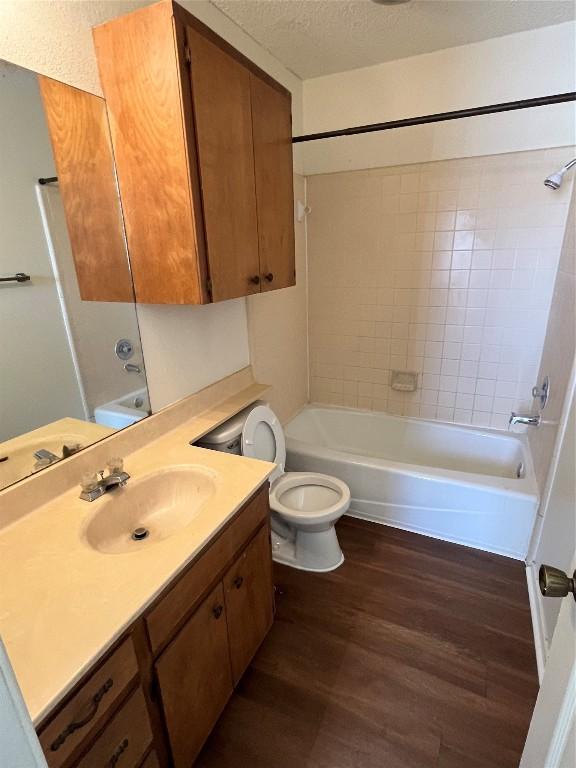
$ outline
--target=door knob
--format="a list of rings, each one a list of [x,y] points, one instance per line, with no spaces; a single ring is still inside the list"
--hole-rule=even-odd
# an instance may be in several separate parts
[[[256,285],[260,284],[260,276],[258,275],[254,275],[249,278],[249,282]]]
[[[265,273],[264,277],[266,281],[270,283],[273,281],[274,277],[273,273],[270,272],[266,274]]]
[[[576,601],[576,589],[575,585],[576,575],[576,570],[571,578],[563,571],[554,567],[543,564],[539,570],[539,584],[542,595],[548,597],[564,597],[570,593],[572,593]]]

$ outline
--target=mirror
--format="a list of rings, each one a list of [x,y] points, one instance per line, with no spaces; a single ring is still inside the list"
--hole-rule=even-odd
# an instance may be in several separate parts
[[[0,60],[0,320],[0,489],[68,456],[123,427],[139,421],[149,413],[148,393],[104,99]]]

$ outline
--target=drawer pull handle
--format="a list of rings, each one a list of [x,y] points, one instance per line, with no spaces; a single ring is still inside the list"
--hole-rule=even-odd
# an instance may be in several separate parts
[[[264,275],[266,281],[270,283],[273,282],[274,277],[273,273],[270,272]]]
[[[214,606],[212,610],[213,615],[216,619],[220,618],[223,612],[223,607],[221,604],[217,604],[219,605]]]
[[[89,723],[93,719],[97,712],[101,701],[106,694],[113,686],[113,681],[110,677],[93,696],[89,703],[87,714],[79,719],[72,722],[63,730],[50,746],[51,751],[56,751],[64,744],[68,737]]]
[[[260,283],[260,276],[258,275],[254,275],[249,278],[249,282],[255,285],[259,285]]]
[[[242,585],[244,580],[242,576],[238,576],[234,579],[233,584],[236,589],[240,589]]]
[[[118,747],[108,762],[105,768],[115,768],[115,767],[122,756],[127,749],[129,744],[128,738],[125,738]]]

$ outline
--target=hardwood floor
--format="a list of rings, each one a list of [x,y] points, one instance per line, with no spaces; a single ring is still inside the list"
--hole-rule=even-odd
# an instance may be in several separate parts
[[[523,564],[501,557],[350,518],[342,518],[337,531],[347,560],[341,568],[329,574],[311,574],[276,565],[277,614],[274,626],[240,684],[198,760],[200,768],[251,766],[255,768],[517,768],[538,688],[527,592]]]

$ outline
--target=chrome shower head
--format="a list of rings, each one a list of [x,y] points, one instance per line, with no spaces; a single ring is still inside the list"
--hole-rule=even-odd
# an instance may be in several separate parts
[[[576,164],[576,157],[573,160],[566,164],[563,168],[547,177],[544,182],[545,186],[553,190],[559,189],[562,183],[563,179],[565,173]]]

